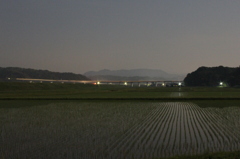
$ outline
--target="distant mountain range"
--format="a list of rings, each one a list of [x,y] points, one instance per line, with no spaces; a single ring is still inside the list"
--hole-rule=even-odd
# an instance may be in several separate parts
[[[9,78],[25,78],[42,79],[46,79],[63,80],[91,80],[85,76],[81,75],[82,74],[66,73],[53,72],[46,70],[42,70],[28,69],[16,67],[12,67],[2,68],[0,66],[0,79],[3,80]]]
[[[123,80],[127,81],[134,80],[182,80],[184,79],[186,75],[184,74],[170,74],[158,69],[139,69],[123,70],[125,69],[119,70],[113,70],[103,69],[105,70],[95,71],[91,71],[84,73],[84,75],[93,80]]]
[[[165,72],[161,70],[153,69],[141,69],[121,70],[108,70],[106,69],[98,71],[91,71],[84,73],[84,75],[80,74],[76,74],[67,72],[62,73],[58,72],[53,72],[46,70],[42,70],[30,69],[15,67],[10,67],[4,68],[0,67],[0,80],[5,80],[9,78],[13,79],[16,78],[24,78],[43,79],[64,80],[102,80],[123,81],[129,81],[150,80],[182,80],[184,79],[186,75],[170,74]]]

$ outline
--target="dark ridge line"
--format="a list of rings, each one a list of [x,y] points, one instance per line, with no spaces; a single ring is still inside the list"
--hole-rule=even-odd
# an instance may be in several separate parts
[[[212,97],[208,98],[40,98],[36,97],[30,98],[19,98],[15,97],[11,98],[12,97],[8,97],[4,98],[0,98],[0,100],[177,100],[175,101],[184,100],[240,100],[240,98],[210,98]]]

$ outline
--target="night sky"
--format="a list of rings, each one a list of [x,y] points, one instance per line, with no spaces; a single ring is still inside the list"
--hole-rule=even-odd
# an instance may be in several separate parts
[[[97,71],[103,69],[117,70],[118,69],[135,69],[139,68],[160,69],[169,73],[189,73],[201,66],[207,66],[211,67],[221,65],[231,67],[238,67],[240,63],[240,0],[0,0],[0,67],[21,67],[26,68],[41,69],[60,72],[66,72],[83,73],[87,71]]]

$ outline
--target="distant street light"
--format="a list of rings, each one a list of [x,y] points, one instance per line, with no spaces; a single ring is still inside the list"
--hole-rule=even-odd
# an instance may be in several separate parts
[[[223,84],[223,82],[218,83],[220,84],[221,87]]]

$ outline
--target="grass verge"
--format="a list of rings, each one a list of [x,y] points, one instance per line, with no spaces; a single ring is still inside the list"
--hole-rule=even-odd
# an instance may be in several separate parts
[[[119,85],[100,85],[80,84],[76,84],[68,83],[64,84],[58,83],[22,83],[0,82],[0,99],[5,99],[9,100],[14,99],[32,99],[57,100],[61,99],[66,100],[70,99],[73,100],[81,99],[96,100],[102,99],[106,100],[140,100],[192,100],[230,100],[228,99],[236,100],[240,100],[240,89],[236,88],[230,88],[208,87],[145,87],[135,87]]]

